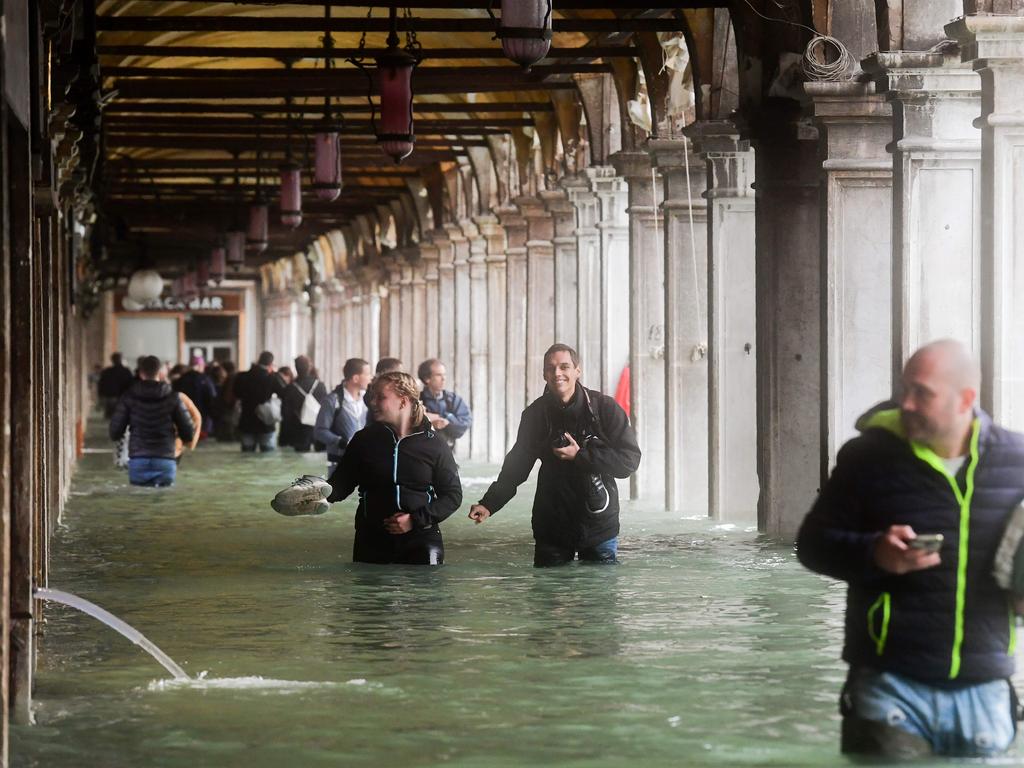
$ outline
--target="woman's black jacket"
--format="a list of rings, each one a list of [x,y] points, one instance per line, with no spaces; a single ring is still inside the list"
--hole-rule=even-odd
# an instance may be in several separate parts
[[[180,437],[185,444],[193,438],[194,428],[192,420],[180,397],[167,383],[154,380],[140,380],[135,382],[118,401],[109,426],[109,435],[112,440],[119,440],[130,425],[129,454],[130,458],[175,458],[175,436]]]
[[[619,534],[619,501],[615,478],[627,478],[638,468],[641,457],[635,434],[624,411],[612,398],[577,384],[577,390],[569,404],[565,405],[547,391],[524,410],[515,444],[506,456],[499,476],[479,502],[493,514],[504,507],[528,477],[538,458],[541,464],[533,506],[532,523],[535,540],[578,549],[590,548]],[[610,502],[604,512],[593,514],[586,507],[587,478],[591,474],[600,474],[610,495]],[[573,461],[561,461],[552,452],[552,440],[563,431],[571,433],[582,448]]]
[[[459,507],[462,501],[462,488],[457,465],[447,444],[425,421],[414,432],[399,440],[387,424],[376,422],[355,433],[329,480],[333,490],[328,500],[332,502],[343,500],[359,487],[359,502],[356,515],[356,528],[381,529],[384,520],[398,512],[410,513],[415,531],[433,530]]]

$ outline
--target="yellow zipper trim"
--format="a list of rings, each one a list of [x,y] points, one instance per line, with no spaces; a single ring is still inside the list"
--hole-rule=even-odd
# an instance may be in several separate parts
[[[882,656],[887,639],[890,618],[891,596],[889,592],[883,592],[869,608],[867,614],[867,627],[869,636],[875,644],[876,655]],[[874,630],[874,615],[880,607],[882,610],[882,620],[880,632],[877,635]]]

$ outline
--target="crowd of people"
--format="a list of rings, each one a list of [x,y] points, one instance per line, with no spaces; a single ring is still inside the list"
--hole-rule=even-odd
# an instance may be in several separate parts
[[[982,757],[1000,754],[1011,745],[1024,714],[1012,686],[1017,618],[1024,608],[1024,436],[1000,427],[978,406],[982,372],[964,345],[943,339],[912,354],[902,373],[896,397],[869,410],[857,423],[860,434],[841,448],[835,467],[799,529],[796,554],[807,569],[848,582],[844,655],[850,671],[840,697],[843,752],[899,757],[935,754]],[[136,376],[114,365],[100,375],[100,393],[114,440],[130,427],[129,476],[134,484],[166,484],[174,479],[175,443],[201,440],[225,415],[224,403],[238,403],[237,435],[244,451],[272,451],[278,445],[326,451],[327,476],[305,475],[276,496],[271,506],[284,515],[320,514],[358,489],[353,560],[358,562],[439,565],[445,560],[440,525],[462,505],[462,486],[451,448],[473,426],[469,405],[446,387],[446,366],[434,358],[417,366],[418,383],[395,358],[379,360],[373,375],[366,359],[347,360],[342,382],[329,392],[306,357],[295,359],[295,372],[273,368],[273,356],[265,351],[249,371],[219,381],[194,360],[186,370],[166,372],[155,357],[140,360]],[[467,514],[477,524],[487,521],[511,500],[539,461],[541,465],[533,504],[534,566],[543,567],[573,562],[618,563],[619,503],[616,481],[633,474],[642,459],[631,424],[616,399],[582,386],[579,356],[570,346],[555,343],[544,355],[545,392],[523,411],[517,436],[497,478]]]

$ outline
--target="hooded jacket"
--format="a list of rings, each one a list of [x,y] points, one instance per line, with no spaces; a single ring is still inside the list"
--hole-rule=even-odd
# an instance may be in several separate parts
[[[186,442],[191,441],[194,433],[192,418],[178,394],[167,383],[154,380],[139,380],[133,384],[118,402],[109,426],[109,437],[115,441],[119,440],[130,425],[129,458],[174,458],[176,436]]]
[[[849,663],[902,674],[934,685],[957,686],[1010,677],[1014,669],[1014,618],[1007,593],[999,589],[991,574],[993,558],[1010,511],[1024,498],[1024,437],[994,425],[987,413],[978,412],[972,426],[969,455],[955,476],[951,476],[940,458],[926,446],[907,439],[896,408],[874,410],[857,423],[863,434],[845,444],[838,454],[836,467],[801,527],[797,543],[798,559],[809,569],[848,582],[843,658]],[[897,576],[881,569],[874,562],[874,544],[891,525],[910,525],[917,534],[941,533],[944,537],[938,566]]]
[[[623,410],[612,398],[577,384],[575,394],[567,405],[547,391],[523,411],[515,444],[506,457],[499,475],[480,501],[492,514],[504,507],[515,495],[517,487],[527,479],[537,460],[541,461],[532,514],[533,533],[536,540],[577,549],[589,548],[617,536],[619,531],[619,502],[615,478],[627,478],[638,468],[641,456],[634,432]],[[597,515],[586,510],[586,485],[590,474],[600,474],[611,498],[607,509]],[[552,440],[563,432],[570,432],[581,448],[574,461],[562,461],[552,453]]]
[[[333,490],[327,501],[334,502],[343,500],[359,487],[359,503],[356,514],[356,530],[380,531],[384,520],[398,512],[405,512],[411,515],[415,532],[436,531],[438,524],[451,515],[462,503],[462,489],[457,465],[447,444],[424,420],[415,431],[401,439],[384,423],[376,422],[357,432],[350,441],[329,481]]]

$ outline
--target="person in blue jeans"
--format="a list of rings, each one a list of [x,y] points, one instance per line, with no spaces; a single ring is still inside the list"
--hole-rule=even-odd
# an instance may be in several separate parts
[[[145,486],[170,486],[175,482],[177,469],[175,459],[175,438],[179,437],[186,443],[193,439],[194,425],[186,407],[177,393],[173,391],[168,383],[158,380],[161,363],[156,356],[145,356],[139,363],[139,378],[119,400],[112,416],[109,428],[109,436],[114,442],[122,438],[129,426],[129,480],[131,484]]]
[[[619,526],[618,493],[615,478],[627,478],[638,468],[641,456],[634,432],[624,411],[612,398],[581,386],[578,353],[566,344],[555,344],[545,353],[543,375],[547,386],[543,395],[528,406],[522,416],[516,442],[507,455],[500,472],[479,503],[472,506],[468,516],[479,525],[508,503],[539,460],[541,464],[532,512],[532,524],[535,541],[534,566],[539,567],[562,565],[576,560],[600,563],[616,563]]]
[[[911,357],[903,372],[897,401],[874,407],[857,422],[862,434],[842,446],[832,473],[802,525],[797,538],[797,557],[810,570],[848,582],[843,658],[851,668],[840,699],[842,752],[890,757],[942,756],[987,757],[1006,751],[1015,736],[1018,709],[1010,678],[1014,672],[1015,617],[1010,593],[999,588],[991,572],[994,556],[1010,513],[1024,498],[1024,436],[997,426],[976,404],[982,378],[977,364],[959,342],[943,340],[925,346]]]

